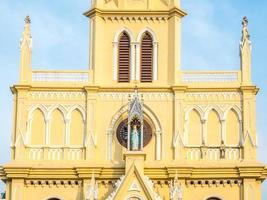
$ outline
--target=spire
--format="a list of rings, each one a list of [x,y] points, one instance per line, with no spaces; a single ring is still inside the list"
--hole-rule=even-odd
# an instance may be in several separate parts
[[[241,63],[242,81],[242,85],[251,85],[251,49],[252,51],[250,37],[248,30],[248,21],[247,17],[243,17],[242,26],[242,35],[240,45],[240,57]]]
[[[98,183],[96,182],[94,173],[93,171],[90,183],[88,186],[86,193],[85,197],[86,196],[85,200],[86,199],[87,200],[94,200],[98,199]]]
[[[31,21],[29,16],[26,16],[25,20],[24,31],[22,35],[22,37],[20,41],[20,83],[25,83],[30,81],[31,79],[31,62],[32,44],[32,39],[30,31],[30,27]]]

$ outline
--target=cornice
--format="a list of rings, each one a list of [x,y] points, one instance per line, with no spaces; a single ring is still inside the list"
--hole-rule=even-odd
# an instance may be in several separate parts
[[[173,8],[169,10],[105,10],[97,8],[93,8],[90,10],[84,13],[85,16],[90,18],[94,16],[121,16],[125,15],[130,16],[159,16],[157,15],[164,16],[168,16],[170,17],[175,15],[181,17],[183,17],[187,15],[187,13],[180,9],[176,7]]]
[[[156,168],[150,167],[145,167],[145,175],[149,176],[152,179],[173,179],[178,173],[179,179],[218,179],[222,178],[233,179],[239,179],[250,178],[260,180],[264,180],[267,176],[267,170],[266,166],[251,166],[223,167],[223,164],[221,167],[217,166],[203,167],[199,168],[196,166],[192,167],[192,166],[175,167],[169,166]],[[125,169],[122,167],[75,167],[49,168],[27,167],[4,167],[0,169],[0,175],[1,179],[58,179],[90,179],[93,173],[97,179],[117,179],[125,173]]]
[[[24,92],[33,91],[40,91],[44,92],[49,91],[58,91],[81,92],[91,92],[95,93],[100,92],[132,92],[134,89],[134,85],[125,86],[109,87],[103,86],[103,87],[95,85],[77,85],[72,86],[68,85],[69,86],[61,85],[54,86],[46,85],[14,85],[11,89],[12,93],[14,94],[18,92],[19,91],[26,91]],[[233,87],[229,86],[215,87],[193,87],[189,85],[185,85],[163,86],[152,86],[140,85],[138,89],[139,89],[140,92],[172,92],[170,93],[179,92],[244,92],[252,92],[256,95],[260,89],[255,86],[249,86]]]
[[[257,95],[260,90],[261,89],[256,86],[241,86],[240,89],[243,93],[246,92],[251,92],[256,95]]]

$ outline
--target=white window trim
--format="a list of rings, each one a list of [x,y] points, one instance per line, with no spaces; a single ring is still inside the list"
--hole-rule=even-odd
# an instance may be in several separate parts
[[[130,79],[133,80],[134,80],[135,70],[135,46],[134,39],[132,31],[125,27],[121,28],[116,34],[114,38],[113,45],[113,77],[114,81],[117,81],[118,79],[118,51],[119,41],[121,33],[125,32],[129,35],[130,39],[130,45],[131,50],[130,61]]]
[[[140,31],[137,38],[136,55],[136,80],[140,80],[141,60],[140,51],[141,53],[141,43],[142,37],[145,32],[149,32],[151,34],[153,42],[153,76],[152,80],[154,81],[158,80],[158,42],[156,36],[156,35],[152,29],[148,27],[147,27]]]

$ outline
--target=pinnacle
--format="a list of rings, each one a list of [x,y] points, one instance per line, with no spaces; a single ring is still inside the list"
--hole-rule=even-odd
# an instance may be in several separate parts
[[[30,16],[28,14],[25,18],[25,20],[24,20],[26,24],[30,24],[31,22]]]

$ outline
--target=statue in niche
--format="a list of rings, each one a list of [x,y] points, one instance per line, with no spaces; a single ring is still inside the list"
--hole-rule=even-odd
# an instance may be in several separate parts
[[[144,124],[143,109],[143,105],[140,98],[139,97],[137,89],[137,87],[133,96],[130,96],[129,103],[128,122],[128,142],[127,147],[129,151],[139,151],[143,150],[143,134]]]
[[[135,151],[139,150],[139,134],[137,128],[136,124],[135,126],[134,124],[131,134],[131,150]]]
[[[138,119],[136,118],[134,118],[131,123],[131,127],[130,140],[131,150],[134,151],[139,151],[140,149],[141,143],[140,134],[141,136],[140,127],[140,123]]]

